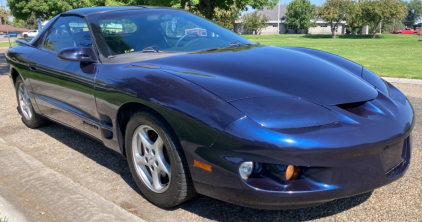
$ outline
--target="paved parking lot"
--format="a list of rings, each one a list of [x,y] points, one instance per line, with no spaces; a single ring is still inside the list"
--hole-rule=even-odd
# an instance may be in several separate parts
[[[227,221],[306,221],[310,220],[321,221],[422,221],[422,166],[421,162],[422,128],[420,118],[417,118],[413,134],[413,141],[412,162],[406,175],[398,181],[369,193],[334,201],[315,207],[297,210],[279,211],[271,211],[246,208],[223,202],[203,196],[199,196],[193,200],[180,206],[170,209],[163,209],[153,205],[143,198],[131,177],[126,161],[121,155],[105,147],[99,142],[60,125],[55,124],[35,130],[29,129],[23,124],[17,111],[17,104],[13,88],[7,75],[7,67],[4,60],[4,48],[0,55],[0,124],[0,136],[9,146],[13,146],[50,169],[69,179],[69,183],[74,183],[93,193],[93,198],[102,198],[147,221],[206,221],[210,220]],[[31,218],[31,214],[23,213],[29,221],[56,221],[54,209],[44,210],[42,205],[30,204],[22,205],[21,202],[37,202],[29,197],[25,197],[23,193],[18,199],[2,196],[12,204],[24,206],[18,209],[22,211],[40,212],[36,218]],[[422,85],[393,83],[406,94],[414,106],[417,117],[421,116],[422,108]],[[51,198],[52,202],[61,200]],[[6,163],[0,167],[8,167]]]

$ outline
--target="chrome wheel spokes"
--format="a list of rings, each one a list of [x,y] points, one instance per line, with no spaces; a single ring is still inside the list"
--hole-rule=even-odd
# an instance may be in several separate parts
[[[30,101],[29,95],[23,83],[20,83],[18,89],[18,93],[19,105],[21,112],[26,119],[29,120],[32,118],[31,102]]]
[[[158,135],[154,129],[146,125],[140,125],[135,131],[132,138],[132,154],[137,173],[148,188],[157,193],[165,192],[168,188],[171,177],[171,169],[164,144],[162,138]]]

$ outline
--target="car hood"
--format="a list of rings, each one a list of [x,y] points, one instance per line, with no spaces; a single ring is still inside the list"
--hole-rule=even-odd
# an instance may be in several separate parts
[[[170,56],[130,64],[136,66],[161,69],[188,80],[212,92],[226,101],[230,101],[248,98],[274,96],[281,96],[296,97],[314,102],[321,105],[333,105],[373,100],[378,94],[377,90],[361,78],[362,67],[353,63],[355,67],[350,66],[351,61],[326,53],[330,57],[319,56],[316,50],[300,50],[304,48],[294,48],[252,45],[233,48]]]

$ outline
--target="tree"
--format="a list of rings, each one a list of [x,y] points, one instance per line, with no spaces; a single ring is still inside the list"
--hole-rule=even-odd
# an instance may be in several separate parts
[[[23,27],[23,24],[24,20],[18,19],[15,17],[13,19],[12,25],[15,27]]]
[[[222,14],[218,14],[222,9],[224,13],[232,10],[231,7],[234,6],[240,11],[246,11],[248,6],[250,6],[254,9],[262,9],[265,7],[273,8],[279,0],[199,0],[81,0],[8,0],[7,4],[11,11],[12,15],[18,19],[25,20],[33,13],[35,14],[36,18],[40,18],[43,20],[47,20],[62,12],[72,9],[85,7],[117,5],[142,5],[161,6],[182,8],[186,6],[192,11],[199,12],[199,14],[208,19],[216,21],[216,12],[220,18]]]
[[[222,10],[230,10],[230,7],[234,5],[237,8],[242,11],[247,11],[247,5],[255,9],[261,10],[265,7],[272,9],[278,2],[278,0],[220,0],[181,0],[181,6],[187,4],[190,9],[198,12],[206,18],[211,20],[215,20],[215,8],[218,8]],[[156,0],[154,1],[160,1]]]
[[[332,38],[336,38],[336,33],[338,29],[338,25],[347,18],[345,17],[346,9],[346,1],[344,0],[326,0],[323,4],[319,9],[317,13],[318,16],[330,24],[330,26],[332,34]]]
[[[36,18],[34,13],[32,13],[30,17],[27,19],[23,21],[22,26],[22,27],[27,28],[32,30],[35,29],[35,30],[38,29],[38,25],[37,18]]]
[[[46,20],[50,19],[56,15],[65,11],[75,8],[85,7],[90,6],[88,1],[66,0],[8,0],[7,3],[11,11],[13,16],[19,19],[25,20],[30,17],[33,12],[36,18],[41,18],[42,20]]]
[[[232,30],[234,29],[234,25],[237,18],[238,19],[240,16],[240,10],[234,5],[230,7],[230,10],[226,10],[218,8],[215,8],[215,22],[219,25],[227,29]]]
[[[396,0],[363,0],[361,2],[362,16],[365,21],[370,25],[372,32],[372,38],[375,38],[380,26],[381,22],[389,22],[396,18],[405,18],[406,14],[407,7],[399,4]]]
[[[403,23],[407,26],[410,27],[417,22],[421,22],[422,10],[422,1],[420,0],[411,0],[411,1],[407,3],[408,10],[407,11],[406,21]]]
[[[269,19],[268,17],[264,15],[261,18],[261,15],[256,11],[253,12],[244,14],[242,17],[242,20],[243,28],[250,31],[250,32],[254,32],[256,34],[260,34],[263,28],[267,27],[267,23]]]
[[[5,6],[0,6],[0,22],[1,22],[0,24],[5,24],[9,23],[9,20],[8,20],[11,15],[9,10],[6,9]]]
[[[311,19],[313,19],[315,15],[315,5],[311,4],[309,0],[293,0],[288,4],[286,14],[286,24],[294,26],[296,28],[296,32],[299,29],[303,29],[316,26],[315,22],[311,22]]]
[[[359,3],[353,0],[346,0],[345,5],[346,3],[345,13],[345,17],[346,23],[348,28],[350,28],[352,34],[355,34],[357,29],[363,26],[363,20],[361,10]]]

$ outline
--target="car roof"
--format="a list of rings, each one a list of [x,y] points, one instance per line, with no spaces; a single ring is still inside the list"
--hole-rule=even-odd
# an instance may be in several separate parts
[[[106,12],[111,11],[129,10],[140,9],[146,9],[150,7],[142,6],[101,6],[99,7],[95,7],[81,8],[69,10],[63,13],[62,14],[62,15],[75,14],[82,16],[85,16],[91,14]]]

